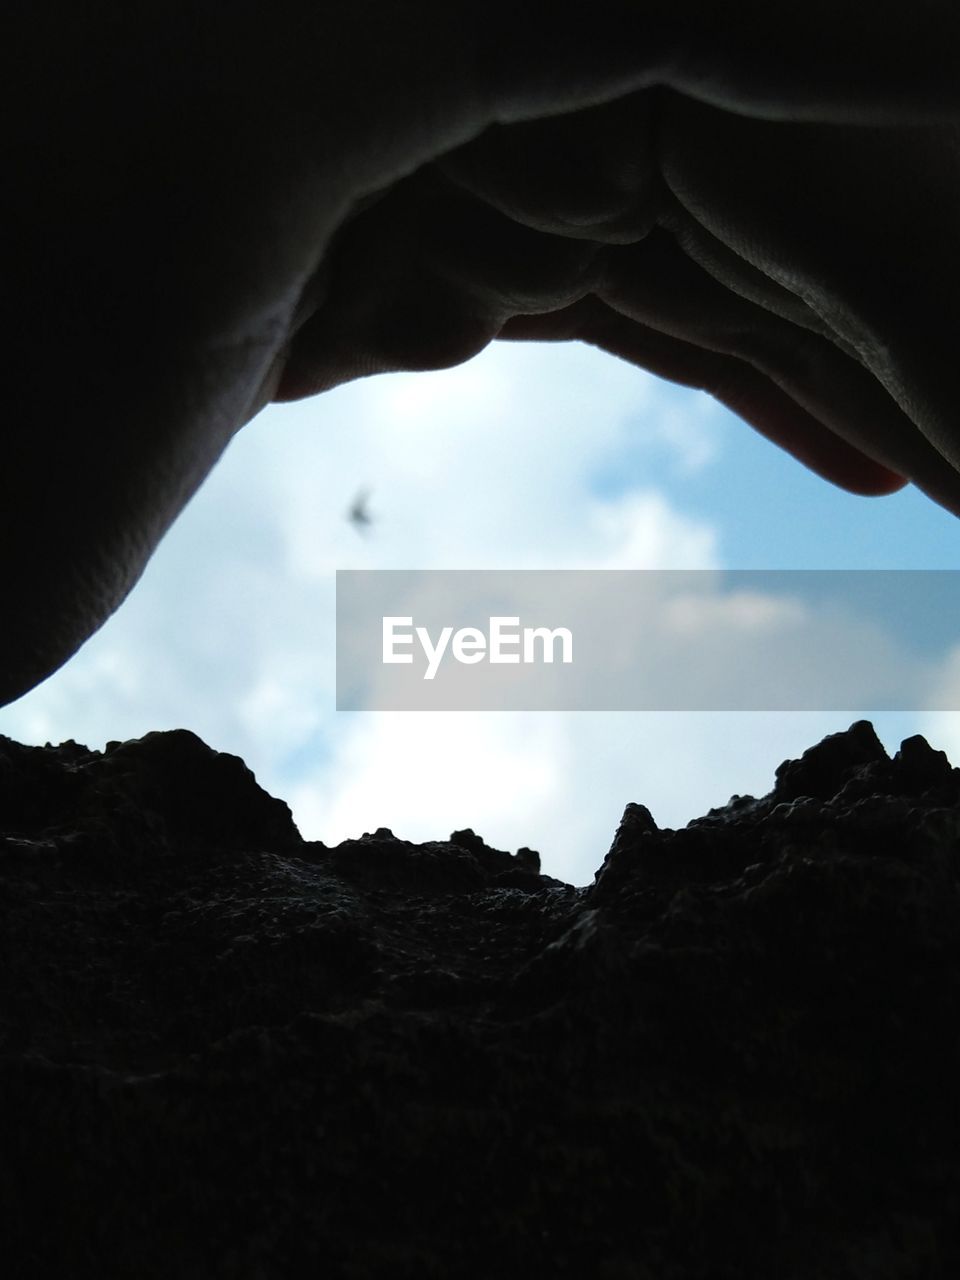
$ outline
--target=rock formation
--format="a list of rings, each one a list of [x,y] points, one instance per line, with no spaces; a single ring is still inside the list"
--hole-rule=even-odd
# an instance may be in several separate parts
[[[314,1275],[346,1280],[581,1276],[584,1280],[805,1280],[816,1277],[894,1280],[957,1274],[960,1197],[960,772],[917,736],[891,759],[863,721],[782,765],[766,798],[738,797],[679,831],[660,831],[643,805],[630,803],[593,886],[577,889],[540,874],[537,853],[495,851],[469,829],[417,846],[382,829],[331,848],[301,840],[287,807],[264,792],[243,764],[179,730],[91,751],[74,743],[32,749],[0,737],[0,1235],[6,1275],[101,1280],[257,1280]]]

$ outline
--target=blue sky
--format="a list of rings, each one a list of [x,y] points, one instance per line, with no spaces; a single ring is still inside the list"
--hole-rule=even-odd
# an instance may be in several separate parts
[[[642,415],[638,415],[636,440],[613,465],[590,478],[595,493],[612,493],[649,481],[651,464],[659,487],[679,509],[705,515],[719,529],[719,548],[724,567],[743,569],[949,569],[960,568],[960,523],[911,486],[897,494],[877,499],[855,498],[809,472],[722,407],[714,406],[710,418],[712,453],[702,466],[686,466],[664,445],[651,447],[644,442]],[[688,414],[701,396],[675,387],[668,392],[678,414]]]
[[[436,374],[396,375],[364,381],[297,405],[273,406],[242,431],[165,541],[127,602],[69,665],[17,703],[0,711],[0,732],[29,743],[74,738],[95,748],[157,728],[189,727],[215,748],[243,755],[266,787],[289,802],[305,836],[330,843],[383,825],[410,839],[445,838],[455,827],[472,826],[496,846],[539,848],[545,870],[579,884],[592,879],[628,800],[647,804],[661,825],[680,825],[733,793],[768,791],[776,764],[851,720],[837,714],[338,713],[334,710],[333,587],[337,568],[960,568],[959,522],[912,489],[882,500],[849,496],[812,475],[707,397],[671,386],[591,349],[573,345],[495,344],[468,365]],[[888,750],[916,731],[960,759],[959,718],[930,712],[874,718]],[[374,524],[365,538],[344,518],[353,496],[368,487]]]

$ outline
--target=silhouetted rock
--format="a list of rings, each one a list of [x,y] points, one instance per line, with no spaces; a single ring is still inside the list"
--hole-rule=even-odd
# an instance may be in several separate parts
[[[872,766],[887,763],[888,757],[871,724],[866,721],[857,721],[846,732],[829,735],[818,744],[806,750],[799,761],[785,761],[776,771],[775,794],[778,800],[789,801],[805,796],[827,799],[835,795],[848,780]]]
[[[188,732],[155,734],[94,753],[74,743],[32,749],[0,738],[0,1199],[5,1273],[15,1277],[248,1280],[318,1274],[335,1278],[581,1277],[585,1280],[674,1280],[945,1277],[957,1273],[960,1193],[960,774],[921,738],[908,739],[891,761],[865,721],[782,765],[768,797],[739,796],[680,831],[660,830],[642,804],[629,804],[594,885],[578,889],[539,874],[539,854],[494,850],[468,828],[443,841],[410,844],[383,828],[332,848],[300,839],[286,806],[265,794],[240,760],[214,752]]]

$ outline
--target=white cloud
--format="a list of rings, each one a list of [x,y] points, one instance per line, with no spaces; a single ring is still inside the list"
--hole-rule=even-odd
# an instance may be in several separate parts
[[[690,393],[681,404],[671,405],[656,418],[656,437],[673,455],[678,470],[683,474],[691,475],[701,472],[717,459],[719,451],[718,426],[719,410],[716,402],[703,393]]]
[[[718,567],[716,530],[707,523],[677,512],[660,492],[651,489],[627,491],[607,501],[591,500],[585,507],[586,518],[580,553],[570,556],[562,567],[612,570],[639,569],[710,569]]]
[[[401,713],[364,713],[345,718],[348,726],[334,765],[295,787],[292,802],[299,821],[331,843],[386,825],[403,838],[418,840],[445,838],[452,830],[483,821],[481,832],[493,843],[513,848],[530,812],[556,803],[564,780],[563,759],[549,717],[523,724],[517,715]]]

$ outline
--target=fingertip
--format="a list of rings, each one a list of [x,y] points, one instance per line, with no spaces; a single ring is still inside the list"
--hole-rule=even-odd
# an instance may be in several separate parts
[[[908,479],[864,458],[864,462],[870,464],[869,468],[855,478],[853,483],[844,485],[848,490],[859,495],[880,497],[889,496],[900,491],[910,483]]]
[[[731,394],[728,388],[714,392],[716,398],[739,415],[758,432],[787,452],[820,477],[857,496],[873,497],[890,496],[909,484],[909,479],[872,458],[842,438],[778,389],[770,385],[761,385],[751,369],[748,376],[741,378],[737,391]]]

